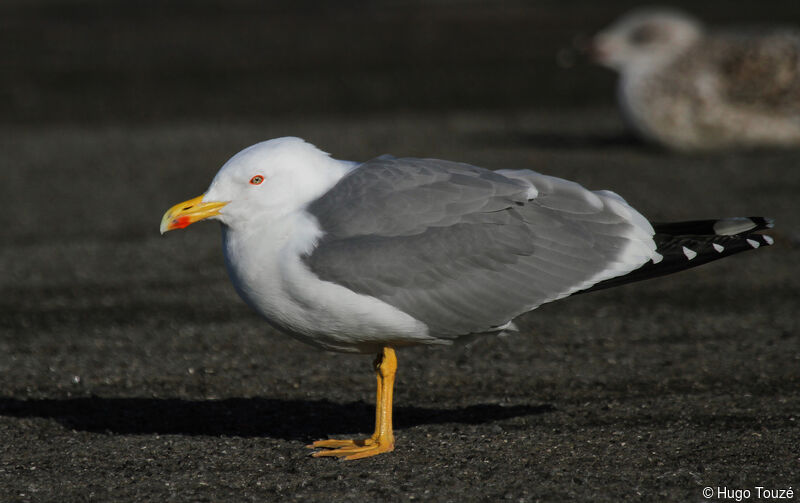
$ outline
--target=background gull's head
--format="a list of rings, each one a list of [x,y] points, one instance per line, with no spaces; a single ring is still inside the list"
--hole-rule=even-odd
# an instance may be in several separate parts
[[[702,27],[699,21],[680,11],[666,8],[651,8],[636,9],[627,14],[595,36],[592,45],[593,56],[598,63],[623,73],[661,66],[669,63],[689,48],[701,37]]]

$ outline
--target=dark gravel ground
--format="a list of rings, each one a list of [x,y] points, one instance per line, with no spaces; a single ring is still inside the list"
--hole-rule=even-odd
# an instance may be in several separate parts
[[[0,351],[0,481],[7,501],[450,500],[615,500],[626,498],[699,501],[703,486],[797,488],[800,477],[800,378],[798,205],[800,153],[770,153],[700,157],[670,156],[627,140],[612,110],[566,114],[453,114],[406,117],[307,120],[220,128],[214,126],[19,128],[1,146],[9,163],[5,166]],[[205,224],[162,237],[156,231],[162,211],[175,202],[201,192],[225,157],[253,141],[285,133],[301,134],[343,158],[364,159],[394,145],[395,152],[458,159],[493,168],[528,167],[577,180],[589,186],[614,188],[652,219],[768,214],[776,217],[775,245],[674,276],[569,299],[543,307],[520,319],[521,332],[453,348],[413,348],[400,351],[396,403],[397,451],[355,463],[309,458],[304,444],[321,437],[369,432],[373,420],[371,358],[319,352],[271,330],[238,300],[223,270],[217,225]],[[562,139],[564,146],[550,147],[536,139],[545,131]]]
[[[180,94],[179,85],[231,61],[247,66],[221,49],[208,55],[209,67],[196,62],[201,38],[186,35],[214,23],[214,2],[202,3],[205,15],[178,23],[181,43],[161,55],[155,16],[112,10],[90,2],[9,2],[1,8],[4,38],[24,34],[35,50],[43,39],[53,51],[26,60],[24,44],[4,46],[2,93],[0,156],[0,501],[565,501],[704,501],[703,487],[756,490],[755,486],[800,490],[800,152],[756,152],[687,157],[669,154],[630,139],[611,104],[590,99],[610,89],[610,76],[584,68],[545,79],[541,89],[572,82],[538,101],[519,83],[531,75],[498,71],[527,61],[522,51],[495,62],[488,50],[476,59],[484,80],[453,71],[455,95],[440,77],[419,81],[425,67],[409,63],[426,43],[393,50],[398,66],[381,67],[351,52],[385,49],[390,37],[365,45],[349,44],[346,62],[386,95],[369,95],[349,112],[347,96],[364,96],[364,90],[329,69],[318,81],[292,66],[285,53],[275,93],[308,82],[280,103],[247,107],[248,88],[225,87],[224,78]],[[265,138],[301,135],[339,158],[366,159],[385,152],[460,160],[491,168],[529,168],[618,192],[653,221],[763,214],[776,217],[775,245],[669,277],[568,299],[543,307],[519,319],[520,332],[451,348],[413,348],[400,350],[395,415],[397,451],[354,463],[310,458],[304,444],[318,438],[368,433],[373,423],[371,357],[322,353],[273,331],[238,300],[225,275],[216,225],[205,224],[161,237],[156,229],[165,208],[203,191],[220,165],[240,148]],[[502,32],[522,44],[511,29],[541,10],[523,6],[503,16],[449,15],[446,2],[424,19],[428,43],[440,48],[424,63],[431,67],[459,55],[443,51],[438,33],[460,34],[469,25],[480,42]],[[411,16],[397,3],[376,30],[403,25]],[[348,28],[374,26],[356,3],[348,4]],[[231,12],[247,17],[244,0],[220,17],[223,34],[236,31]],[[493,75],[503,90],[501,102],[485,101]],[[300,56],[335,53],[327,45],[310,46]],[[157,11],[173,21],[183,3]],[[151,40],[141,55],[133,50],[135,40]],[[234,112],[221,115],[223,96],[228,97]],[[333,81],[332,94],[321,97],[315,91]],[[24,26],[49,27],[40,38]],[[395,78],[409,67],[412,75],[398,84]],[[571,103],[583,88],[587,103]],[[110,30],[129,17],[134,26]],[[301,19],[299,11],[278,20]]]

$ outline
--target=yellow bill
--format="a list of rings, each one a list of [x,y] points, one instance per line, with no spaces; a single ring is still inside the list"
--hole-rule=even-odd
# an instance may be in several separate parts
[[[194,198],[177,204],[170,208],[163,216],[161,221],[160,230],[161,234],[172,230],[184,228],[196,222],[219,214],[219,210],[228,203],[215,201],[209,202],[202,202],[204,194]]]

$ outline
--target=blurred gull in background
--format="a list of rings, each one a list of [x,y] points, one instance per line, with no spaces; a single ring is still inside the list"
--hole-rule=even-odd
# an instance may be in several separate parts
[[[594,37],[592,48],[595,61],[619,72],[618,97],[623,113],[639,134],[672,149],[686,151],[762,147],[790,147],[800,145],[800,31],[785,28],[768,30],[726,31],[706,30],[699,21],[682,12],[665,8],[645,8],[630,12]]]

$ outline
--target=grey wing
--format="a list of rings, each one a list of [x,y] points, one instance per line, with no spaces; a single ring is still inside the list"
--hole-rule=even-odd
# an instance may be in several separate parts
[[[505,327],[513,318],[540,305],[640,267],[655,254],[650,223],[613,193],[591,192],[574,183],[528,171],[491,171],[463,164],[427,159],[397,159],[381,158],[360,165],[320,199],[311,204],[307,210],[316,217],[324,233],[315,249],[305,259],[310,269],[322,279],[344,285],[355,292],[376,297],[426,323],[431,334],[448,337],[492,331]]]

